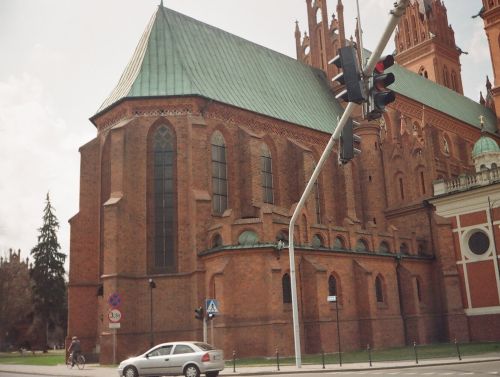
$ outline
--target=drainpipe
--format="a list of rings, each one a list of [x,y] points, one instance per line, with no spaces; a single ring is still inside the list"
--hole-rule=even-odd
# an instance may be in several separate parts
[[[395,257],[396,265],[396,276],[397,280],[398,296],[399,300],[400,312],[403,323],[403,330],[405,342],[405,344],[408,344],[407,333],[407,323],[406,316],[404,312],[403,297],[402,291],[401,284],[400,270],[402,266],[401,267],[402,255],[398,252]]]

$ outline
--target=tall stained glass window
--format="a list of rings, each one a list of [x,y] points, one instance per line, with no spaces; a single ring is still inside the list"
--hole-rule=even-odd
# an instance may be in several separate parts
[[[154,231],[154,268],[157,270],[170,270],[175,268],[175,259],[176,219],[176,194],[174,178],[175,176],[175,162],[174,137],[171,129],[165,126],[160,126],[155,132],[153,138],[152,158],[153,160],[153,184],[154,206],[153,219]]]
[[[219,132],[215,132],[212,137],[211,142],[212,175],[212,205],[213,213],[220,215],[224,213],[228,206],[228,192],[227,169],[226,148],[223,136]]]
[[[272,204],[274,203],[273,184],[272,161],[271,155],[268,148],[265,144],[262,144],[261,151],[261,172],[262,180],[263,198],[263,202]]]

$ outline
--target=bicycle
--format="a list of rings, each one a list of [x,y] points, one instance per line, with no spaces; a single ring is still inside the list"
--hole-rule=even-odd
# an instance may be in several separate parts
[[[76,359],[75,361],[75,365],[79,368],[77,369],[83,369],[85,365],[86,361],[84,356],[81,354],[79,354]],[[72,353],[70,353],[69,356],[66,361],[66,364],[69,369],[73,368],[72,361]]]

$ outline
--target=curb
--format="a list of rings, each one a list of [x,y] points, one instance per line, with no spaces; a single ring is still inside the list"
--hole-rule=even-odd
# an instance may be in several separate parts
[[[228,372],[222,371],[219,376],[254,376],[274,374],[276,375],[291,374],[316,373],[347,372],[358,372],[368,370],[374,370],[372,371],[381,370],[406,369],[411,368],[426,367],[452,365],[461,364],[472,364],[479,363],[500,361],[500,358],[494,358],[490,359],[468,360],[441,362],[423,364],[409,364],[389,366],[346,367],[346,368],[337,366],[336,368],[329,368],[325,365],[325,369],[310,369],[304,368],[300,370],[291,370],[283,371],[274,370],[249,372]]]

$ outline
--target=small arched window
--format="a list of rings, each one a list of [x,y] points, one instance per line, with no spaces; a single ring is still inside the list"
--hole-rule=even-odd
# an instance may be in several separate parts
[[[390,253],[390,248],[389,244],[385,241],[382,241],[380,244],[379,248],[379,252],[384,253]]]
[[[331,296],[338,296],[338,291],[337,280],[335,276],[331,275],[330,274],[328,281],[328,295]]]
[[[403,254],[408,255],[409,253],[409,248],[407,244],[403,242],[402,244],[401,242],[400,249],[400,253]]]
[[[376,299],[378,303],[383,303],[384,301],[383,283],[382,279],[380,275],[378,275],[375,280],[375,287]]]
[[[337,236],[334,241],[334,248],[339,249],[345,249],[345,243],[342,237],[338,236]]]
[[[266,144],[262,144],[261,149],[261,170],[262,184],[263,198],[263,202],[273,204],[274,202],[273,178],[272,165],[272,160],[270,152]]]
[[[282,278],[282,289],[283,299],[283,303],[290,303],[292,302],[291,285],[290,277],[288,273],[285,273]]]
[[[259,240],[258,236],[255,232],[250,230],[246,230],[241,233],[238,239],[238,244],[244,246],[250,246],[258,244]]]
[[[316,248],[320,248],[324,247],[324,242],[322,236],[318,234],[315,234],[312,239],[312,247]]]
[[[368,247],[367,242],[363,239],[359,239],[357,242],[355,251],[356,250],[358,252],[366,252],[368,251]]]
[[[211,150],[212,168],[212,204],[213,214],[222,215],[228,206],[228,191],[227,168],[226,148],[224,138],[220,132],[216,131],[213,135],[211,140],[211,144],[212,152]]]
[[[217,233],[218,234],[215,234],[212,240],[212,248],[216,248],[219,247],[223,245],[223,241],[221,235]]]

